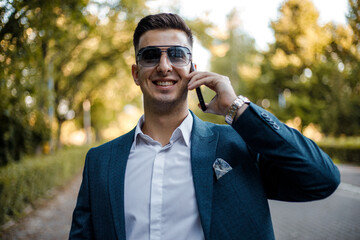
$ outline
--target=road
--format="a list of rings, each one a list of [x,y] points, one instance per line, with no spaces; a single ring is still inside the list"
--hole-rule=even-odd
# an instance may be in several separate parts
[[[342,177],[342,182],[334,194],[328,198],[324,200],[305,203],[291,203],[274,201],[270,201],[270,206],[276,238],[278,240],[360,240],[360,167],[356,167],[345,165],[339,165]],[[70,227],[72,211],[75,205],[76,197],[82,176],[77,176],[67,187],[59,191],[53,199],[29,214],[19,222],[6,229],[4,234],[0,239],[7,240],[23,240],[27,239],[46,240],[50,239],[57,240],[67,239]]]
[[[340,165],[341,178],[342,182],[334,194],[324,200],[305,203],[291,203],[275,201],[270,201],[270,206],[276,238],[278,240],[360,240],[360,167],[354,167],[346,165]]]

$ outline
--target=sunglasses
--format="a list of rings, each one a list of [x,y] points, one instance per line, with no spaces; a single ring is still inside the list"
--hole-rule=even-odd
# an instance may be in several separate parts
[[[150,46],[143,48],[140,49],[137,54],[136,59],[137,63],[144,67],[151,67],[155,66],[159,64],[161,58],[162,52],[166,52],[168,58],[173,66],[178,67],[183,67],[189,64],[190,63],[192,59],[192,55],[190,50],[186,47],[182,46],[169,46],[163,45],[165,46]],[[167,49],[163,50],[159,47],[168,47]]]

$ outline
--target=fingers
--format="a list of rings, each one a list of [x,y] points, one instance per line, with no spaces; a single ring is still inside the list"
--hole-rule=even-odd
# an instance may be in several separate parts
[[[188,84],[188,89],[191,90],[201,86],[201,85],[205,85],[211,89],[215,91],[216,91],[216,85],[222,83],[230,82],[227,77],[215,73],[209,72],[193,72],[188,75],[190,80]]]
[[[211,113],[221,115],[225,115],[228,108],[236,98],[236,95],[234,90],[228,77],[220,75],[215,73],[209,72],[194,72],[188,75],[189,78],[188,89],[192,90],[203,85],[205,85],[216,93],[215,97],[208,103],[206,104],[207,108],[206,113]]]
[[[215,95],[213,99],[208,103],[205,103],[206,109],[206,110],[202,112],[208,113],[217,114],[216,111],[213,110],[214,106],[213,107],[215,100],[213,100],[217,98],[217,95]],[[200,103],[199,102],[198,106],[202,111],[201,107]]]
[[[188,89],[191,90],[192,90],[202,85],[203,85],[204,81],[199,82],[198,80],[204,78],[204,74],[201,73],[203,72],[193,72],[189,74],[188,79],[189,77]]]
[[[206,109],[207,110],[203,111],[199,102],[198,107],[199,109],[205,113],[208,113],[217,114],[211,107],[210,109],[210,105],[206,103],[205,102],[206,108]]]
[[[203,85],[207,86],[209,88],[214,91],[218,95],[228,95],[230,96],[235,95],[236,98],[236,96],[230,81],[228,77],[220,75],[215,73],[209,72],[194,72],[190,74],[189,75],[190,80],[188,84],[188,90],[192,90]]]

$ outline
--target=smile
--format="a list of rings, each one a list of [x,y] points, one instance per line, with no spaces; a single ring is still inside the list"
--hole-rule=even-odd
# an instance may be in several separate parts
[[[177,82],[173,81],[157,81],[153,83],[159,86],[171,86],[175,84]]]

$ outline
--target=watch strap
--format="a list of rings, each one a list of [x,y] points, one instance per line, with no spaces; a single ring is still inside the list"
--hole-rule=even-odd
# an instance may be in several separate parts
[[[234,119],[239,109],[246,103],[250,103],[249,99],[241,95],[239,95],[234,101],[230,107],[225,117],[225,122],[229,124],[230,125],[232,125]]]

